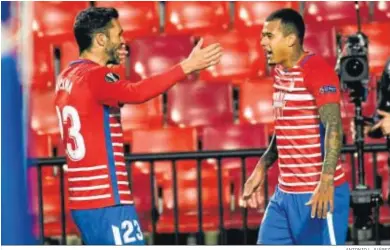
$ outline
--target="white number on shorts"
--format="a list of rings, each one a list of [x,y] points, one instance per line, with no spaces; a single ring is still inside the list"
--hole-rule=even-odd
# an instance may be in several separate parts
[[[133,234],[134,228],[134,227],[131,221],[125,220],[124,222],[123,220],[121,227],[122,225],[122,230],[126,230],[123,236],[124,242],[125,243],[131,243],[135,241],[136,241],[136,239],[135,237],[131,237],[132,232]]]
[[[124,220],[121,225],[121,229],[125,231],[123,235],[123,241],[122,240],[121,232],[119,227],[112,225],[112,229],[115,243],[117,245],[123,245],[123,242],[126,244],[134,242],[137,240],[141,241],[142,239],[143,241],[143,235],[141,231],[140,232],[140,227],[138,222],[137,220],[133,220],[133,222],[132,222],[128,220]],[[135,237],[130,235],[132,235],[134,231],[134,226],[136,230],[136,232]]]
[[[64,137],[63,125],[70,119],[71,125],[68,130],[68,134],[69,138],[73,139],[75,146],[74,150],[71,143],[67,142],[66,151],[69,157],[74,161],[78,161],[84,158],[86,152],[84,140],[83,136],[80,133],[81,125],[79,116],[77,111],[74,107],[70,106],[65,106],[62,111],[62,116],[60,110],[56,105],[57,114],[59,119],[61,136],[63,139]]]
[[[137,220],[133,220],[134,225],[136,229],[136,236],[138,240],[143,240],[143,235],[140,228],[139,224]]]

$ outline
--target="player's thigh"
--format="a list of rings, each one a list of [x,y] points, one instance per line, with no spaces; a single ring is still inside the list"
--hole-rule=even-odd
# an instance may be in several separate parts
[[[280,191],[276,190],[274,195],[272,196],[264,214],[263,220],[262,220],[259,231],[257,244],[272,245],[292,245],[292,238],[290,232],[288,223],[285,211],[281,207],[280,203],[282,202],[283,197]]]
[[[88,245],[143,245],[144,241],[143,236],[134,206],[130,205],[123,205],[119,206],[109,207],[92,210],[79,210],[72,213],[75,222],[79,229],[83,242]]]

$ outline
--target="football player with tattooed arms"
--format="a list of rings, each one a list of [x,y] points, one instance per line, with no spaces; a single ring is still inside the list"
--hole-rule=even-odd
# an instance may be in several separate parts
[[[280,172],[278,185],[266,209],[259,231],[258,244],[292,245],[296,244],[325,245],[344,244],[347,236],[350,192],[348,184],[339,160],[342,144],[342,123],[340,111],[340,89],[338,77],[332,68],[320,56],[305,51],[303,45],[305,30],[305,24],[300,14],[291,9],[281,9],[271,14],[267,19],[263,27],[261,44],[266,52],[268,63],[273,66],[274,89],[273,100],[275,116],[275,131],[268,148],[257,164],[255,169],[246,182],[240,202],[243,207],[259,208],[264,203],[263,188],[266,170],[277,160]]]
[[[79,48],[80,58],[72,63],[59,75],[56,85],[56,95],[55,104],[60,124],[61,134],[66,150],[66,156],[68,167],[67,179],[68,185],[69,207],[73,218],[81,234],[82,239],[85,244],[102,245],[121,245],[144,244],[143,236],[134,206],[134,202],[129,185],[124,156],[123,143],[123,136],[120,115],[120,107],[124,104],[135,104],[145,102],[161,94],[191,73],[217,64],[221,57],[221,49],[219,44],[212,44],[202,49],[202,38],[194,48],[189,57],[165,72],[138,82],[130,82],[126,80],[121,80],[106,66],[120,63],[127,54],[124,48],[123,30],[120,24],[117,10],[112,8],[88,8],[77,15],[74,25],[74,33]]]

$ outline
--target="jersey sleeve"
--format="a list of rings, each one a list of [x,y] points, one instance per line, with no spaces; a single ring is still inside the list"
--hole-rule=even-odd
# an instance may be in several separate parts
[[[88,79],[89,83],[89,87],[93,95],[101,104],[117,107],[121,104],[127,104],[125,103],[133,104],[142,103],[151,99],[163,93],[179,81],[185,78],[186,76],[179,64],[165,72],[137,82],[133,82],[126,80],[117,80],[111,71],[107,68],[103,67],[91,72],[90,76]]]
[[[333,103],[340,103],[341,99],[340,86],[339,79],[337,75],[333,69],[324,63],[319,63],[313,66],[308,71],[308,73],[305,78],[305,84],[308,91],[312,94],[314,98],[318,108],[326,104]]]

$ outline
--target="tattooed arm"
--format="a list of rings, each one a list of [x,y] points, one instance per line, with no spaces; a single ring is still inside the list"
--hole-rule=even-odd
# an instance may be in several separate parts
[[[333,103],[323,105],[319,110],[320,118],[326,130],[325,139],[325,154],[320,182],[317,187],[307,205],[311,205],[312,207],[311,217],[314,218],[316,213],[318,218],[326,218],[328,211],[328,205],[332,213],[334,209],[334,175],[339,157],[341,152],[342,144],[342,123],[339,104]]]
[[[267,169],[272,166],[273,163],[277,160],[278,156],[276,140],[276,136],[274,132],[270,144],[268,148],[261,158],[257,164],[256,168],[259,167]]]
[[[321,121],[325,128],[326,133],[325,136],[325,155],[323,164],[322,175],[331,175],[333,179],[333,177],[339,157],[341,152],[342,144],[342,136],[343,136],[341,115],[340,108],[339,104],[331,103],[322,106],[319,110],[320,117]]]

